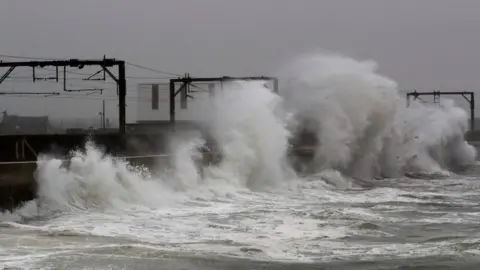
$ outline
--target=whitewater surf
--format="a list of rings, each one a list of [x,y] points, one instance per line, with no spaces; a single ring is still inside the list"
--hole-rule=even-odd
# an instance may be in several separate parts
[[[478,264],[480,191],[475,149],[463,139],[468,127],[467,113],[450,101],[443,101],[441,106],[413,102],[408,109],[393,80],[379,74],[375,63],[332,54],[303,56],[283,69],[280,75],[280,91],[278,95],[259,82],[233,82],[225,87],[225,91],[202,105],[203,124],[221,157],[215,162],[200,169],[198,165],[206,142],[201,132],[172,142],[173,155],[168,168],[159,166],[152,170],[130,166],[127,162],[109,157],[91,144],[73,154],[68,164],[46,155],[39,158],[36,179],[38,186],[38,198],[13,211],[1,214],[0,265],[25,269],[250,269],[317,269],[321,266],[343,269],[391,269],[398,266],[439,268],[443,267],[458,268]],[[289,152],[301,134],[309,134],[315,154],[308,162],[292,158]]]

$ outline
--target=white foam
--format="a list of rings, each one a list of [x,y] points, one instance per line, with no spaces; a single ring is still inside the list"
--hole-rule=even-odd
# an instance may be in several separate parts
[[[134,205],[140,205],[157,208],[175,201],[176,197],[171,192],[166,184],[160,179],[151,178],[143,173],[136,170],[123,161],[115,160],[99,151],[91,144],[87,144],[85,152],[76,152],[70,160],[69,164],[65,165],[59,160],[46,157],[41,157],[38,162],[37,173],[36,177],[39,185],[38,192],[38,201],[41,206],[48,208],[52,211],[69,209],[74,210],[81,210],[111,208],[116,208],[120,209]]]
[[[406,172],[442,173],[458,166],[474,165],[476,153],[475,148],[465,142],[463,136],[467,129],[467,115],[464,110],[455,106],[451,101],[443,100],[442,106],[434,106],[413,102],[409,108],[405,108],[404,98],[398,94],[396,83],[376,72],[377,65],[371,61],[360,61],[334,54],[324,55],[307,55],[297,60],[284,71],[283,79],[288,83],[282,90],[289,108],[297,114],[298,126],[315,133],[319,143],[314,167],[317,170],[336,169],[349,176],[364,178],[371,178],[375,176],[397,177]]]
[[[286,157],[288,146],[289,132],[284,123],[284,116],[281,112],[281,99],[259,82],[239,82],[228,86],[223,95],[219,95],[213,100],[208,117],[209,129],[210,134],[218,145],[219,149],[222,154],[222,160],[218,166],[207,168],[205,175],[207,179],[225,179],[233,185],[258,189],[284,182],[286,173]]]

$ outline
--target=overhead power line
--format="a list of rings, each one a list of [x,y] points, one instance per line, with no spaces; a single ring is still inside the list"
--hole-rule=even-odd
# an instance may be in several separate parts
[[[152,68],[140,65],[134,64],[130,62],[124,62],[128,65],[133,66],[138,68],[147,70],[158,73],[173,76],[177,77],[181,77],[184,75],[181,75],[173,73],[163,71],[154,69]]]
[[[34,98],[49,99],[69,99],[92,100],[100,100],[113,101],[118,102],[118,97],[110,95],[93,96],[83,95],[71,95],[47,93],[42,93],[14,92],[10,91],[4,93],[9,93],[3,98],[17,98],[30,99]],[[137,103],[151,103],[152,99],[148,98],[126,97],[126,102]],[[167,98],[160,98],[157,100],[166,103],[170,100]],[[46,94],[48,96],[41,96]],[[0,94],[1,96],[1,91]]]
[[[0,57],[7,58],[19,59],[30,60],[46,60],[44,61],[51,60],[59,60],[61,59],[49,58],[32,57],[22,56],[8,55],[0,54]]]

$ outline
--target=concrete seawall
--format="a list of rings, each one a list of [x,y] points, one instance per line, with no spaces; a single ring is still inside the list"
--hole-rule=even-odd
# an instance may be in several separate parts
[[[6,162],[0,163],[0,210],[10,210],[15,208],[19,205],[36,197],[37,186],[37,182],[35,178],[35,174],[37,167],[36,161],[25,161],[23,162]],[[161,167],[165,167],[169,166],[170,159],[165,155],[158,155],[154,156],[139,156],[128,158],[126,158],[131,165],[141,165],[148,168]]]
[[[25,201],[30,200],[36,196],[36,183],[34,179],[34,173],[36,169],[36,161],[40,154],[47,153],[59,157],[67,156],[71,150],[83,148],[87,141],[92,141],[105,152],[115,156],[138,156],[140,152],[144,155],[149,154],[165,152],[165,134],[161,133],[141,134],[129,134],[123,135],[116,133],[104,134],[63,134],[57,135],[53,134],[37,135],[4,135],[0,136],[0,209],[11,209]],[[149,164],[153,159],[138,159],[131,162]]]
[[[476,130],[472,131],[468,131],[465,135],[465,139],[470,142],[475,143],[480,143],[480,130]]]
[[[470,144],[476,147],[477,151],[477,153],[480,153],[480,130],[475,130],[473,131],[469,131],[465,134],[465,138],[468,142]],[[477,160],[480,160],[480,158],[478,154],[477,156]]]

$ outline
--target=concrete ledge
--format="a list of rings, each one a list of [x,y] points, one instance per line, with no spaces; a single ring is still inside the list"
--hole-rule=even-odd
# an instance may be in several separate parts
[[[474,130],[472,131],[468,131],[465,135],[465,139],[470,142],[480,142],[480,130]]]

